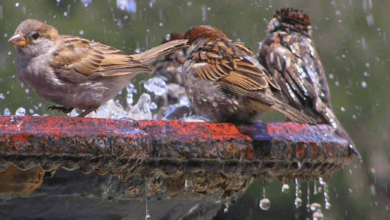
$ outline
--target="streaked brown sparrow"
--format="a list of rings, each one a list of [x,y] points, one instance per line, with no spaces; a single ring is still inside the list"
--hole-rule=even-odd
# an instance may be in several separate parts
[[[314,118],[319,123],[324,123],[333,126],[336,132],[350,141],[353,146],[352,141],[333,112],[330,98],[330,94],[325,72],[317,51],[311,38],[312,27],[309,16],[298,10],[290,8],[283,8],[275,14],[273,19],[269,22],[267,31],[268,35],[260,45],[259,52],[259,60],[267,69],[280,85],[283,94],[287,99],[289,104],[297,109],[301,110],[306,114]]]
[[[212,120],[220,122],[249,123],[254,121],[259,113],[272,110],[278,111],[282,113],[293,121],[303,123],[315,123],[315,120],[283,102],[280,87],[276,81],[258,61],[251,50],[246,47],[243,43],[230,40],[223,32],[216,28],[208,26],[198,26],[192,28],[185,33],[185,37],[188,41],[189,47],[187,51],[187,56],[184,66],[183,71],[187,93],[195,111]]]

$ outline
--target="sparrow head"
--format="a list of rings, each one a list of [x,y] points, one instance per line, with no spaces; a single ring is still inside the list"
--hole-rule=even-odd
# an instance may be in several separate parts
[[[267,32],[270,33],[277,31],[296,32],[298,32],[308,37],[311,37],[311,33],[312,29],[310,19],[308,15],[303,13],[301,10],[297,10],[292,8],[283,8],[279,11],[276,11],[274,17],[269,23],[267,28]]]
[[[55,28],[40,21],[32,19],[27,19],[20,24],[17,28],[14,35],[10,38],[8,42],[14,45],[18,48],[18,52],[23,52],[23,53],[32,55],[39,54],[39,52],[47,50],[53,45],[54,45],[59,38],[58,30]]]
[[[188,40],[188,45],[192,44],[195,40],[204,38],[211,39],[228,39],[228,38],[222,31],[217,28],[209,26],[195,26],[197,27],[193,27],[186,32],[184,36],[186,40],[187,38]]]

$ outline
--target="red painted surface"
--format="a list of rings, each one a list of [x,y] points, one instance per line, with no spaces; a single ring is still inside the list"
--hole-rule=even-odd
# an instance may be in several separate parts
[[[145,173],[153,172],[153,169],[161,169],[169,173],[174,173],[181,169],[194,170],[204,169],[243,172],[275,172],[278,176],[282,170],[276,163],[296,163],[300,161],[312,164],[319,163],[334,163],[339,167],[343,164],[350,162],[351,156],[347,146],[347,141],[335,135],[331,127],[324,125],[312,126],[288,122],[284,123],[256,124],[252,126],[241,126],[237,127],[231,124],[219,123],[191,123],[179,121],[136,121],[84,118],[56,117],[25,117],[11,116],[9,117],[0,117],[0,169],[8,164],[15,164],[21,168],[26,169],[39,165],[48,170],[61,166],[71,170],[79,168],[87,173],[93,170],[99,173],[104,174],[109,171],[114,173],[133,172],[146,164],[152,167],[140,169]],[[310,172],[318,172],[313,168]]]

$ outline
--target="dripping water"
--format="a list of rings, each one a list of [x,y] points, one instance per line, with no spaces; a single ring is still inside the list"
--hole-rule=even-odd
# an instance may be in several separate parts
[[[267,197],[266,199],[266,190],[264,185],[263,187],[263,198],[260,200],[259,205],[262,210],[268,210],[270,207],[270,201]]]

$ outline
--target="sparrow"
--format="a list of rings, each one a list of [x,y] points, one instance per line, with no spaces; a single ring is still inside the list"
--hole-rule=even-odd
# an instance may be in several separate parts
[[[267,29],[267,37],[260,43],[259,50],[259,62],[266,67],[268,71],[280,86],[283,95],[291,106],[302,111],[307,115],[315,119],[317,123],[322,123],[331,125],[339,135],[347,139],[353,146],[353,142],[344,129],[332,110],[329,87],[326,78],[326,74],[319,56],[312,40],[312,28],[309,16],[301,11],[291,8],[284,8],[276,12],[273,19],[269,23]]]
[[[222,31],[214,27],[208,26],[198,26],[190,29],[185,33],[185,37],[188,41],[187,57],[183,67],[183,74],[186,90],[192,106],[196,112],[216,122],[246,123],[251,123],[256,121],[258,116],[263,112],[274,110],[279,111],[294,122],[305,123],[315,123],[315,120],[285,103],[282,96],[280,86],[276,81],[259,62],[253,52],[242,43],[230,40]]]
[[[57,109],[66,113],[75,108],[86,110],[77,117],[83,117],[95,110],[100,106],[116,96],[123,88],[129,84],[130,80],[140,72],[151,72],[152,70],[148,65],[155,59],[183,48],[187,47],[186,40],[171,41],[158,46],[139,54],[128,55],[120,50],[100,43],[87,40],[76,36],[60,35],[56,28],[38,20],[29,19],[22,22],[17,28],[14,35],[9,39],[9,43],[16,45],[17,57],[15,61],[15,67],[19,79],[43,98],[49,101],[62,105],[62,107],[53,106],[49,109]]]

